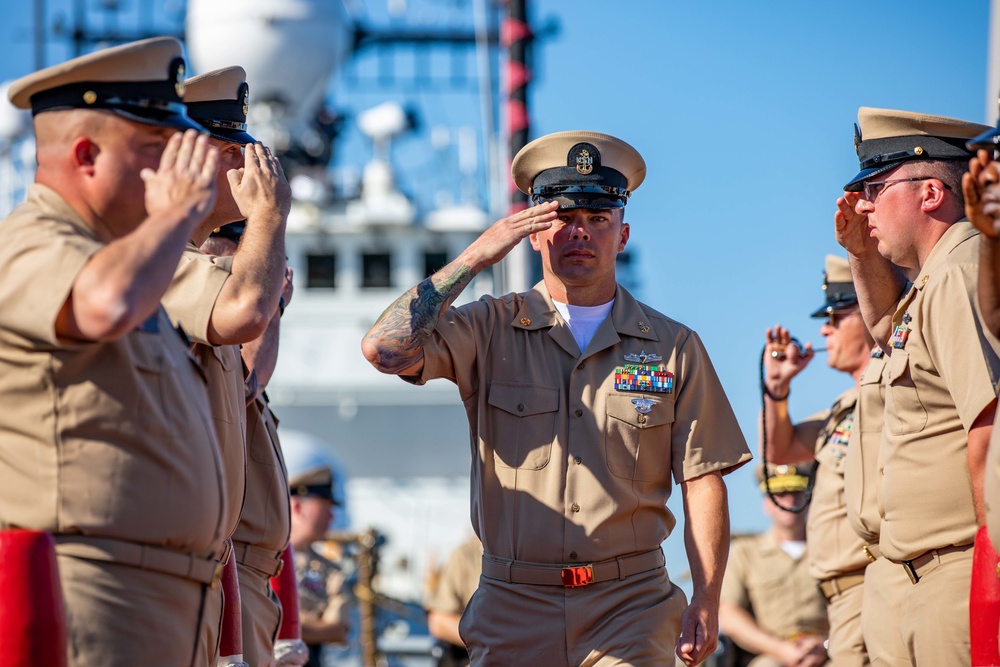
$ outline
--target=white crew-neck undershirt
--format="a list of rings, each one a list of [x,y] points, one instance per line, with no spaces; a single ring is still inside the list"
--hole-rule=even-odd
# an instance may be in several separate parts
[[[572,334],[578,345],[581,352],[585,350],[597,329],[608,315],[614,305],[614,299],[606,303],[595,306],[579,306],[566,304],[553,300],[556,309],[568,325]]]

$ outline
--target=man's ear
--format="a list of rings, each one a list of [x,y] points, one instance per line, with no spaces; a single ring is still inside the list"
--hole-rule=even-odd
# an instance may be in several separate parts
[[[620,242],[618,250],[619,253],[624,251],[630,236],[630,228],[629,224],[623,222],[622,225]]]
[[[73,166],[76,168],[82,168],[88,171],[92,171],[96,163],[96,159],[100,152],[99,147],[90,139],[86,137],[79,137],[73,142],[72,146]]]
[[[531,233],[528,238],[529,238],[532,248],[537,251],[541,251],[541,248],[538,239],[537,233]]]
[[[921,210],[925,212],[933,211],[939,209],[944,203],[946,190],[942,180],[935,178],[931,178],[921,183]]]

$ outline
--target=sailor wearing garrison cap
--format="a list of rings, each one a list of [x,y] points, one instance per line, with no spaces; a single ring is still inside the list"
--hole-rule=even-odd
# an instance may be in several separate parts
[[[780,325],[766,331],[766,344],[762,361],[764,376],[763,441],[767,460],[774,464],[798,464],[800,471],[807,464],[812,467],[815,484],[794,510],[809,502],[809,514],[806,526],[809,544],[808,570],[827,601],[830,626],[828,653],[834,665],[861,665],[869,664],[860,623],[864,569],[870,562],[864,551],[865,544],[848,523],[844,501],[846,458],[850,456],[849,441],[856,425],[856,408],[860,379],[869,362],[872,345],[860,313],[850,265],[847,259],[833,255],[827,255],[823,277],[824,303],[810,315],[824,320],[818,331],[824,337],[828,367],[851,376],[854,381],[851,387],[839,395],[829,408],[796,423],[792,421],[788,403],[792,380],[811,363],[814,353],[810,343],[802,346]],[[774,494],[775,480],[768,479],[766,486]]]
[[[193,339],[192,349],[205,371],[215,425],[222,448],[230,506],[225,525],[226,535],[232,537],[242,593],[244,656],[252,664],[267,664],[281,612],[267,581],[277,570],[288,533],[287,499],[278,445],[270,443],[262,409],[255,402],[267,381],[262,375],[264,368],[269,378],[274,360],[257,365],[257,351],[276,356],[277,324],[285,270],[284,231],[291,200],[289,187],[278,159],[244,130],[249,96],[244,69],[236,66],[215,70],[184,81],[189,116],[210,134],[210,143],[221,152],[216,178],[219,195],[212,213],[194,230],[163,301],[169,317]],[[200,248],[214,229],[240,223],[246,228],[242,242],[231,252],[208,255]],[[214,640],[223,601],[220,593],[206,603],[204,649],[213,663],[217,644]]]
[[[33,110],[38,168],[25,202],[0,224],[0,402],[0,525],[53,532],[68,629],[69,666],[207,665],[195,651],[205,596],[215,583],[224,549],[227,495],[203,377],[159,303],[187,240],[213,207],[218,154],[204,133],[176,131],[196,127],[183,108],[184,67],[178,40],[161,37],[98,51],[25,76],[9,86],[13,104]]]
[[[995,339],[987,334],[978,316],[975,297],[981,236],[965,218],[962,178],[972,154],[965,143],[988,130],[987,126],[941,116],[863,107],[858,115],[860,142],[856,141],[861,170],[848,184],[844,196],[837,201],[836,236],[850,255],[861,311],[873,336],[887,356],[887,380],[878,495],[882,519],[879,540],[880,553],[908,576],[903,593],[882,598],[903,600],[895,609],[868,610],[869,582],[865,583],[866,608],[862,620],[865,637],[874,632],[914,664],[969,664],[969,598],[973,541],[984,520],[983,463],[992,428],[1000,363]]]
[[[364,338],[363,353],[378,369],[419,385],[435,377],[455,381],[467,407],[473,459],[472,517],[484,549],[482,583],[462,618],[461,631],[473,664],[666,664],[676,651],[688,665],[701,661],[716,648],[719,573],[711,565],[725,561],[727,513],[723,476],[752,458],[711,362],[696,333],[638,301],[616,282],[615,266],[631,235],[622,210],[645,177],[645,163],[636,149],[615,136],[589,131],[566,131],[544,136],[526,145],[512,160],[512,178],[536,205],[495,223],[446,267],[393,303]],[[499,261],[525,237],[540,255],[543,278],[532,290],[448,308],[478,272]],[[691,606],[666,572],[661,546],[676,522],[665,506],[674,477],[687,501],[688,524],[704,547],[689,550],[695,595]]]
[[[823,596],[808,571],[808,563],[814,546],[806,537],[807,512],[794,513],[781,510],[779,506],[803,505],[804,494],[810,483],[811,464],[768,466],[767,474],[769,493],[765,491],[763,466],[757,466],[757,478],[764,495],[762,509],[769,522],[769,530],[763,533],[734,536],[722,585],[720,620],[722,630],[734,646],[726,653],[743,656],[739,663],[760,667],[778,667],[784,665],[841,665],[837,660],[828,661],[829,656],[824,644],[828,631],[827,609]],[[844,665],[861,664],[846,661]]]

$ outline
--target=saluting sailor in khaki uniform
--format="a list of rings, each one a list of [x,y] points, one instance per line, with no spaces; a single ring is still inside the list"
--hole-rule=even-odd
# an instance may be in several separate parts
[[[323,466],[294,473],[289,478],[291,497],[291,535],[290,539],[294,552],[300,607],[301,638],[309,647],[310,659],[306,667],[320,667],[320,653],[323,644],[343,644],[347,642],[349,627],[349,613],[345,574],[339,566],[317,552],[312,544],[325,538],[333,517],[333,507],[337,505],[333,493],[333,474],[328,467]]]
[[[278,307],[284,269],[284,227],[290,205],[290,191],[278,160],[245,131],[249,90],[242,67],[228,67],[186,80],[185,99],[190,117],[210,132],[211,142],[221,153],[217,182],[219,193],[212,215],[194,231],[163,302],[169,316],[194,340],[193,350],[201,361],[207,375],[211,408],[223,452],[230,492],[227,535],[235,530],[244,503],[247,465],[246,403],[253,400],[256,383],[252,376],[246,379],[251,388],[246,390],[239,346],[261,336]],[[247,218],[246,241],[232,258],[212,258],[198,248],[216,227]],[[221,592],[209,605],[204,643],[210,661],[216,656],[222,605]],[[241,548],[235,555],[239,566],[246,550]],[[278,608],[271,608],[271,615],[278,616]]]
[[[425,605],[428,621],[428,630],[433,637],[456,648],[451,653],[451,661],[447,664],[460,665],[467,665],[469,661],[459,630],[460,619],[472,596],[478,588],[482,571],[483,546],[478,538],[474,535],[453,550],[441,571],[437,586]]]
[[[862,107],[856,139],[861,168],[837,203],[836,230],[838,240],[849,252],[863,316],[887,356],[885,408],[880,461],[881,553],[910,576],[897,611],[899,637],[914,665],[969,665],[969,593],[973,539],[984,516],[982,488],[984,458],[992,427],[1000,362],[978,319],[974,300],[979,253],[978,232],[963,218],[964,208],[960,182],[970,155],[963,144],[988,127],[940,116]],[[870,630],[881,631],[881,620],[864,617],[866,637]]]
[[[205,595],[216,585],[228,511],[226,482],[200,367],[158,303],[180,258],[185,242],[214,207],[218,153],[187,117],[182,103],[184,68],[180,44],[172,38],[155,38],[93,53],[26,76],[9,87],[13,104],[34,111],[38,169],[27,198],[0,226],[0,436],[0,525],[51,531],[55,536],[69,635],[69,664],[75,667],[120,667],[148,664],[182,667],[208,664],[196,649]]]
[[[782,507],[802,506],[809,479],[805,471],[789,465],[770,466],[768,484],[766,489],[759,469],[760,489],[764,491],[763,512],[771,521],[771,529],[764,533],[734,537],[723,583],[720,606],[720,629],[742,649],[756,656],[749,663],[749,667],[818,667],[827,663],[827,652],[824,646],[829,628],[826,602],[809,570],[808,559],[811,549],[806,540],[806,512],[794,513],[783,510],[767,494],[767,488]]]
[[[243,658],[249,664],[265,667],[274,663],[274,641],[281,622],[282,608],[269,580],[281,571],[280,556],[288,542],[290,520],[288,480],[277,432],[277,420],[270,411],[266,393],[261,392],[244,403],[246,428],[246,495],[239,521],[232,535],[233,556],[236,560],[240,591],[243,649]],[[265,331],[260,337],[243,345],[240,351],[244,366],[258,381],[259,387],[267,386],[274,369],[277,356],[280,318],[292,295],[291,270],[287,268],[279,305]],[[240,222],[216,228],[200,249],[215,258],[234,256],[247,226]]]
[[[530,142],[515,158],[512,171],[519,189],[532,195],[537,205],[497,222],[447,266],[393,303],[363,340],[364,354],[379,369],[418,384],[440,376],[456,383],[468,411],[473,459],[472,521],[485,549],[482,582],[460,624],[474,665],[663,665],[675,650],[688,665],[702,661],[716,646],[718,596],[728,545],[728,515],[723,475],[752,458],[704,346],[694,331],[640,303],[615,282],[615,260],[629,239],[630,227],[622,218],[626,199],[645,177],[645,163],[633,147],[609,135],[583,131],[555,133]],[[530,291],[447,308],[478,272],[500,260],[526,236],[540,254],[544,279]],[[690,606],[666,574],[661,546],[676,522],[666,506],[673,476],[685,500],[694,593]]]
[[[845,467],[849,439],[854,427],[859,379],[869,361],[870,340],[859,310],[849,264],[846,259],[828,255],[824,283],[825,303],[811,315],[828,319],[819,330],[826,342],[827,361],[830,367],[852,376],[856,384],[841,394],[829,409],[793,426],[787,409],[792,379],[808,365],[814,355],[810,343],[802,350],[792,344],[789,331],[779,326],[768,330],[764,359],[766,378],[764,402],[768,461],[781,464],[816,461],[815,484],[809,510],[808,531],[810,571],[827,601],[830,624],[829,654],[838,667],[869,665],[862,634],[861,618],[864,569],[870,563],[863,540],[855,534],[848,522],[844,501]]]

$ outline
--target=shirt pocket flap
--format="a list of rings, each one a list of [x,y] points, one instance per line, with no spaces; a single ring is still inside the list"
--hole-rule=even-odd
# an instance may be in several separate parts
[[[559,407],[559,392],[558,388],[541,385],[530,385],[500,382],[494,382],[491,386],[488,401],[490,405],[518,417],[524,417],[557,411]]]
[[[625,422],[638,428],[648,428],[671,424],[674,420],[674,401],[661,398],[653,398],[646,396],[635,396],[619,394],[610,394],[607,398],[607,413],[609,417]]]

